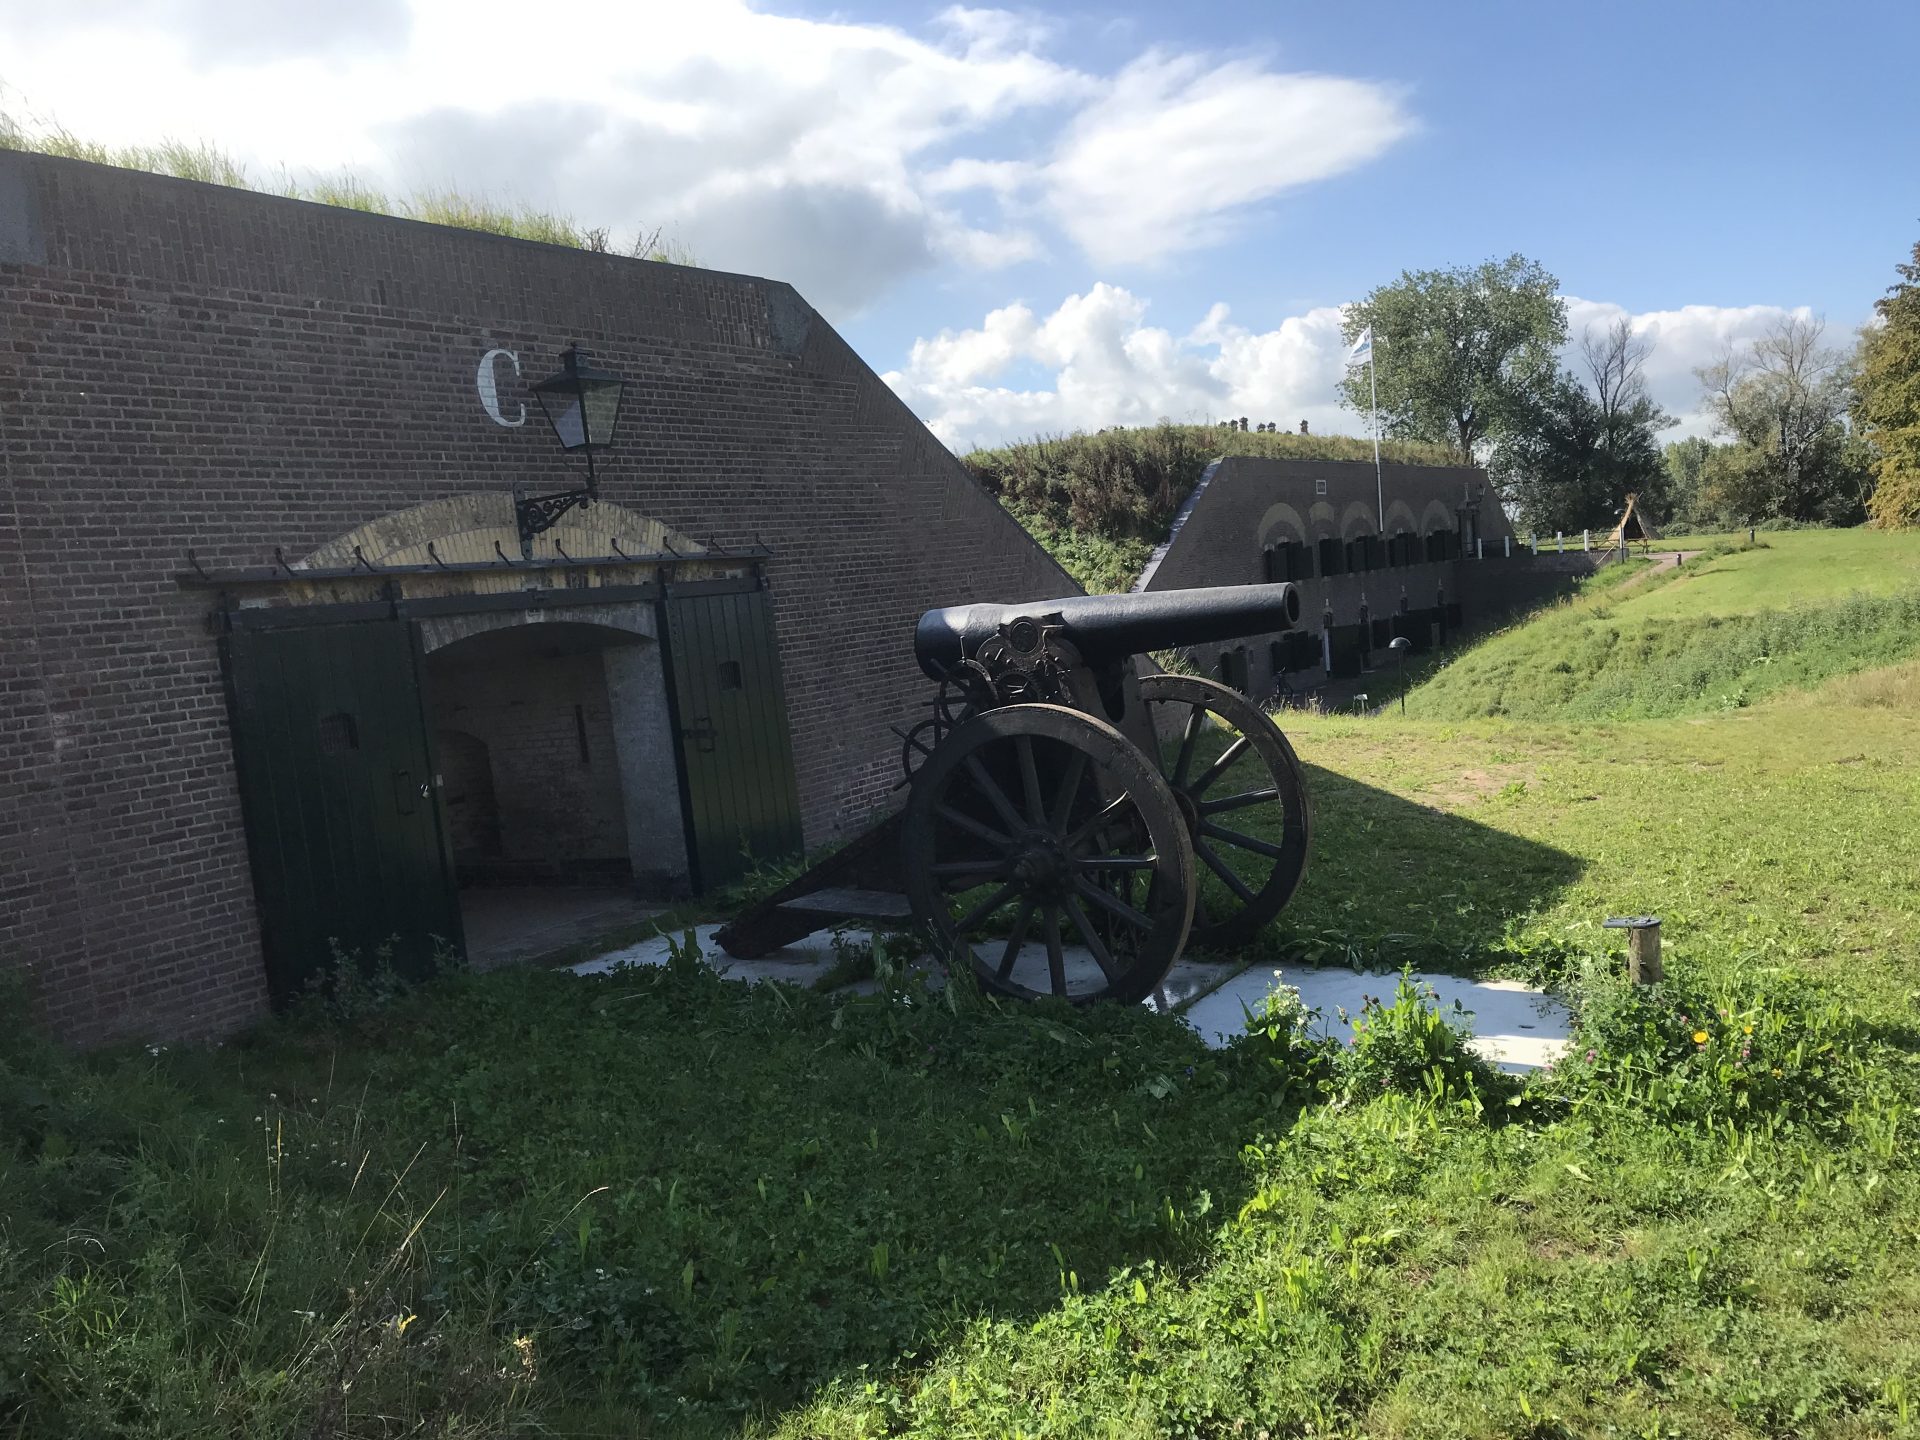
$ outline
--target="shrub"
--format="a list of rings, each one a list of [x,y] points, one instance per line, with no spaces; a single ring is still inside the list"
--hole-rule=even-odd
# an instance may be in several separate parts
[[[1579,982],[1579,1018],[1569,1058],[1554,1069],[1545,1089],[1574,1108],[1640,1109],[1670,1123],[1833,1127],[1856,1108],[1883,1046],[1863,1030],[1854,1012],[1805,975],[1746,956],[1717,980],[1685,961],[1671,966],[1662,983],[1638,987],[1620,975],[1590,969]]]
[[[1427,1096],[1437,1103],[1464,1102],[1477,1109],[1482,1096],[1498,1089],[1497,1072],[1469,1048],[1468,1013],[1457,1002],[1442,1008],[1431,986],[1416,982],[1410,970],[1401,973],[1391,1003],[1369,996],[1354,1023],[1351,1044],[1337,1053],[1336,1080],[1348,1095],[1359,1099],[1384,1091]]]

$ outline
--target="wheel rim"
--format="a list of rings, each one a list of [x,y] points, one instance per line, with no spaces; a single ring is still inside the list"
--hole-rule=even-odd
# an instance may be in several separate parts
[[[1157,721],[1156,733],[1166,738],[1161,747],[1161,769],[1180,806],[1199,869],[1199,893],[1189,940],[1193,945],[1220,948],[1246,944],[1286,906],[1304,877],[1310,849],[1311,810],[1299,762],[1282,731],[1257,707],[1231,688],[1206,679],[1162,674],[1142,678],[1139,692]],[[1207,740],[1207,717],[1238,735],[1223,746]]]
[[[1192,916],[1197,876],[1188,832],[1177,803],[1152,762],[1110,725],[1066,707],[1023,703],[984,713],[957,727],[915,774],[902,840],[913,912],[951,963],[969,963],[985,988],[1024,999],[1056,994],[1079,1004],[1107,998],[1136,1002],[1152,992],[1180,953]]]

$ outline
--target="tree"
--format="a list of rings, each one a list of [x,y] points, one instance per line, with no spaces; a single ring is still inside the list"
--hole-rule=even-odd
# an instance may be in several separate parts
[[[1890,527],[1920,527],[1920,242],[1913,247],[1913,263],[1895,266],[1903,279],[1874,305],[1880,323],[1862,332],[1852,417],[1876,453],[1875,466],[1878,482],[1869,507],[1877,523]]]
[[[1818,319],[1787,315],[1742,352],[1729,348],[1716,363],[1695,370],[1718,430],[1731,440],[1726,452],[1716,452],[1706,468],[1705,502],[1721,514],[1745,522],[1774,518],[1853,524],[1863,518],[1871,482],[1862,448],[1845,424],[1851,393],[1851,368],[1844,353],[1823,345],[1824,324]]]
[[[1662,460],[1666,475],[1664,489],[1668,498],[1667,511],[1655,519],[1674,520],[1691,525],[1709,525],[1715,518],[1705,504],[1706,470],[1717,447],[1704,437],[1694,436],[1667,444],[1662,453]]]
[[[1521,522],[1537,532],[1609,526],[1622,511],[1628,495],[1639,493],[1651,519],[1666,520],[1670,507],[1669,487],[1656,437],[1657,431],[1674,423],[1651,398],[1641,375],[1652,343],[1636,336],[1624,316],[1601,333],[1586,331],[1579,346],[1587,377],[1565,371],[1536,393],[1496,449],[1496,469],[1503,498],[1516,506]]]
[[[1397,282],[1377,288],[1346,311],[1342,334],[1350,344],[1370,327],[1373,337],[1382,434],[1448,444],[1463,460],[1472,461],[1488,442],[1500,438],[1557,383],[1557,350],[1566,335],[1565,307],[1552,274],[1518,254],[1476,266],[1402,273]],[[1372,406],[1371,382],[1364,366],[1354,366],[1341,383],[1343,403],[1365,414]]]

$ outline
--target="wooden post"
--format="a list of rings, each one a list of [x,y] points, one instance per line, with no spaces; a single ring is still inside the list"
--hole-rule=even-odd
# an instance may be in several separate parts
[[[1664,978],[1664,969],[1661,954],[1661,922],[1658,916],[1637,916],[1633,917],[1607,917],[1603,923],[1604,928],[1622,928],[1628,930],[1628,972],[1630,980],[1636,985],[1651,985],[1661,983]]]
[[[1637,985],[1659,984],[1664,977],[1661,953],[1661,935],[1659,922],[1630,929],[1628,963],[1630,979]]]

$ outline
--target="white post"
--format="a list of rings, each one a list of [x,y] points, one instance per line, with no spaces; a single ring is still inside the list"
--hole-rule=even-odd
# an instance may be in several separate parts
[[[1484,539],[1481,537],[1476,537],[1476,560],[1484,560]]]
[[[1503,543],[1504,547],[1503,558],[1511,558],[1512,535],[1509,534],[1503,537]]]
[[[1374,349],[1378,342],[1377,337],[1370,337],[1368,351],[1372,416],[1373,443],[1376,471],[1378,514],[1378,533],[1384,534],[1384,497],[1377,408],[1377,375],[1374,358]]]
[[[1556,554],[1564,553],[1564,532],[1560,531],[1556,531]]]
[[[1583,529],[1583,551],[1590,552],[1591,548],[1591,538],[1590,529]]]

